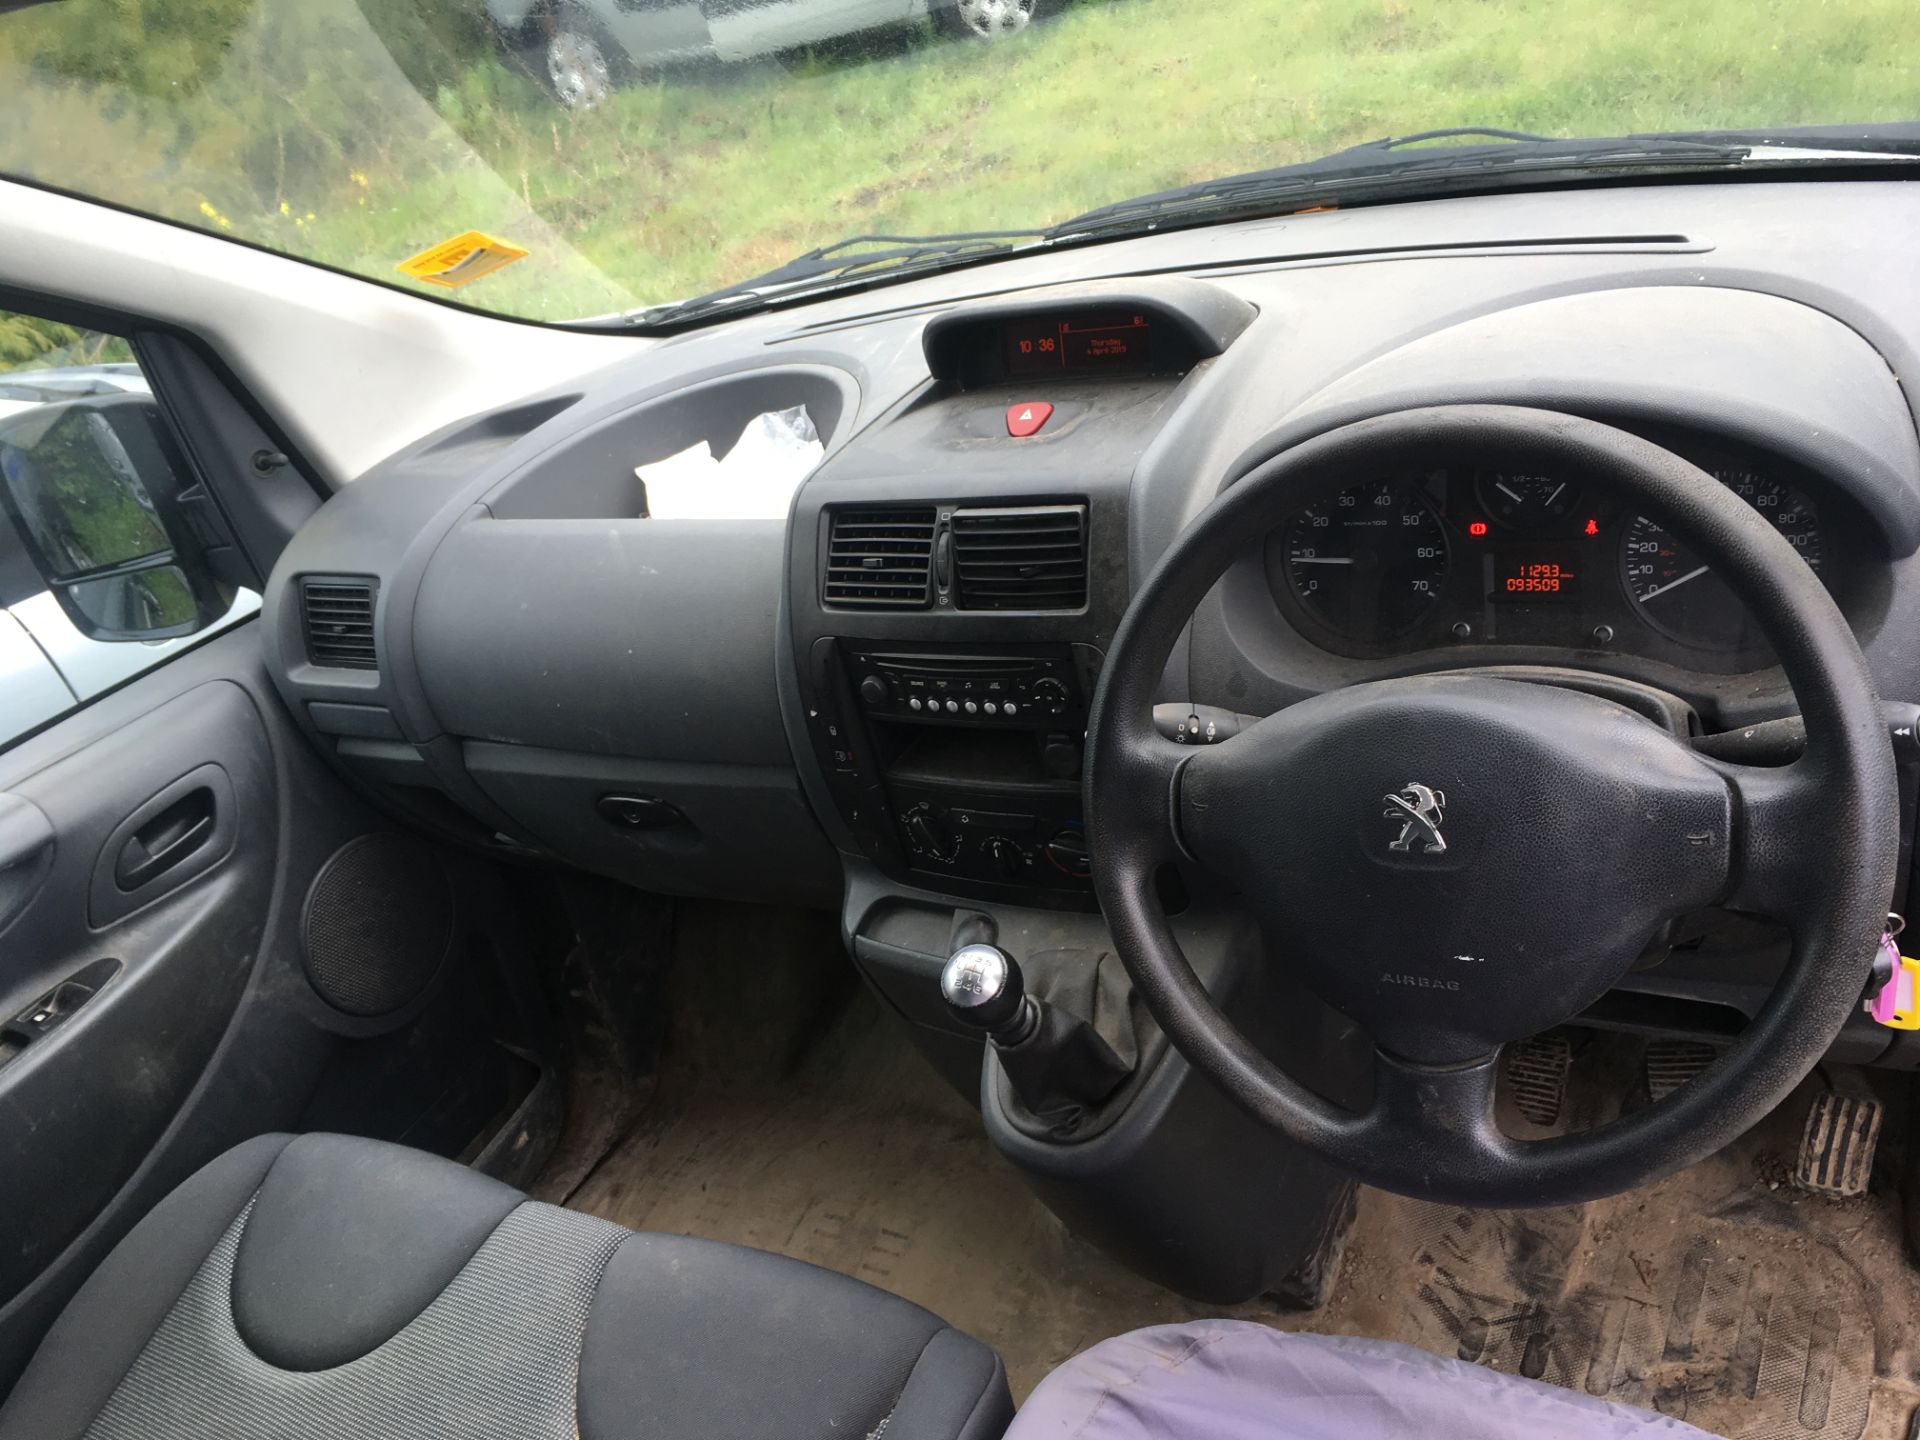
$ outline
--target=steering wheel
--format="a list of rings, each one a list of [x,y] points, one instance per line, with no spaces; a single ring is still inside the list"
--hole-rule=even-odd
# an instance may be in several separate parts
[[[1774,527],[1707,474],[1648,441],[1587,419],[1505,406],[1456,406],[1409,411],[1353,424],[1283,451],[1234,482],[1175,540],[1136,594],[1111,647],[1091,715],[1085,787],[1095,886],[1118,952],[1146,1005],[1179,1053],[1261,1122],[1374,1186],[1447,1203],[1506,1207],[1566,1203],[1621,1192],[1703,1158],[1755,1124],[1810,1072],[1862,997],[1891,898],[1898,837],[1892,746],[1862,654],[1831,597]],[[1622,494],[1694,548],[1747,604],[1781,662],[1807,724],[1805,752],[1786,767],[1756,768],[1706,758],[1666,730],[1610,700],[1544,683],[1445,672],[1355,685],[1294,704],[1218,745],[1192,748],[1160,737],[1150,720],[1156,687],[1187,618],[1233,560],[1290,515],[1368,476],[1445,465],[1523,463]],[[1500,1046],[1572,1020],[1621,979],[1668,920],[1712,905],[1769,917],[1791,929],[1791,956],[1766,1005],[1714,1065],[1662,1101],[1593,1130],[1533,1141],[1512,1140],[1493,1123]],[[1374,1100],[1363,1114],[1332,1104],[1290,1077],[1235,1029],[1193,974],[1156,899],[1155,870],[1178,859],[1229,880],[1261,923],[1268,955],[1375,1038]]]

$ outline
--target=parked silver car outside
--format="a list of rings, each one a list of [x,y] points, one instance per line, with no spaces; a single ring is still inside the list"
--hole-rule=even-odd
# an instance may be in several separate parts
[[[701,61],[739,62],[878,29],[932,21],[954,32],[993,42],[1022,33],[1034,19],[1041,0],[487,0],[487,11],[503,43],[545,81],[561,104],[579,110],[602,104],[622,79],[677,64]]]

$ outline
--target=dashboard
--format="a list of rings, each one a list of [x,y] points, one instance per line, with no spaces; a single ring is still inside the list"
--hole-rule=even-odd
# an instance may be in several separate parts
[[[995,912],[1039,945],[1095,913],[1080,797],[1085,721],[1107,651],[1139,583],[1197,514],[1267,457],[1347,425],[1419,406],[1501,403],[1588,417],[1634,432],[1694,462],[1747,501],[1819,577],[1854,629],[1884,700],[1920,701],[1920,431],[1899,376],[1920,373],[1920,281],[1905,238],[1920,229],[1920,190],[1863,183],[1628,187],[1472,198],[1295,216],[1017,258],[635,344],[631,359],[424,437],[350,484],[309,520],[280,559],[263,604],[268,668],[316,747],[391,809],[474,847],[601,873],[650,891],[839,907],[857,958],[897,1004],[940,1026],[923,971],[967,914]],[[1316,694],[1378,678],[1454,668],[1537,666],[1637,688],[1707,736],[1795,715],[1794,696],[1733,595],[1658,520],[1544,465],[1511,458],[1347,478],[1259,535],[1194,612],[1158,694],[1182,743],[1205,743]],[[722,458],[757,415],[804,406],[825,448],[783,515],[650,518],[636,469],[705,441]],[[362,670],[329,664],[303,600],[345,586],[362,600],[374,661]],[[1714,969],[1687,979],[1675,961],[1644,980],[1723,1008],[1764,994]]]
[[[1662,524],[1549,469],[1491,465],[1367,477],[1297,514],[1267,538],[1263,555],[1273,598],[1286,621],[1327,650],[1357,656],[1394,656],[1472,643],[1637,654],[1704,671],[1734,673],[1766,667],[1773,658],[1730,588]],[[1822,480],[1776,457],[1655,433],[1669,448],[1716,477],[1765,517],[1846,607],[1855,599],[1846,580],[1865,559],[1857,518]]]

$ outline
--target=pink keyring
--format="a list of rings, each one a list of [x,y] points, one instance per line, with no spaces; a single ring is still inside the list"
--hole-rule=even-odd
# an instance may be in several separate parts
[[[1873,999],[1870,1009],[1871,1016],[1877,1023],[1890,1024],[1897,1013],[1912,1013],[1914,1000],[1911,976],[1903,964],[1893,932],[1883,933],[1880,942],[1882,951],[1892,965],[1892,977]]]

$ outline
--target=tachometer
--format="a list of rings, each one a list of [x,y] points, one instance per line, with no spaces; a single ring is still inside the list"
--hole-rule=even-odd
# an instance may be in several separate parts
[[[1280,549],[1291,590],[1308,612],[1335,631],[1361,640],[1376,640],[1404,632],[1424,618],[1438,601],[1450,562],[1446,532],[1431,507],[1410,482],[1380,481],[1349,487],[1329,501],[1295,515],[1282,529]]]
[[[1623,581],[1645,620],[1679,641],[1703,648],[1738,651],[1759,643],[1759,636],[1744,605],[1703,560],[1656,521],[1640,515],[1627,526],[1621,558]],[[1821,567],[1821,529],[1812,501],[1794,487],[1743,468],[1721,467],[1710,472],[1767,518],[1816,573]]]

